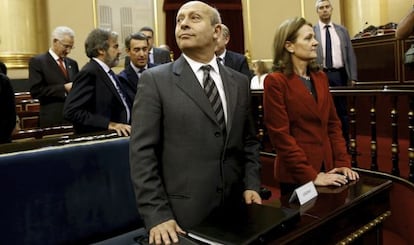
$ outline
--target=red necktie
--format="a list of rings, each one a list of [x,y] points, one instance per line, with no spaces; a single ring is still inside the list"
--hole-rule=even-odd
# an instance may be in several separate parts
[[[58,61],[59,66],[63,73],[66,78],[68,78],[68,74],[66,69],[63,63],[63,59],[61,58],[59,58]]]

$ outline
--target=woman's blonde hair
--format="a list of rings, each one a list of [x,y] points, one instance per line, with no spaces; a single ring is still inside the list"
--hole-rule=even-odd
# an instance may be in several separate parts
[[[302,26],[307,25],[312,26],[312,24],[308,22],[302,17],[294,17],[296,18],[289,19],[283,22],[278,28],[275,35],[273,45],[274,57],[272,70],[281,72],[287,75],[293,74],[293,66],[291,56],[291,54],[286,50],[285,45],[287,41],[294,43],[296,40],[298,35],[298,31]],[[309,63],[308,68],[311,71],[316,71],[320,69],[315,60]]]
[[[261,60],[256,60],[253,64],[256,68],[257,75],[261,75],[265,74],[269,72],[269,70],[265,63]]]

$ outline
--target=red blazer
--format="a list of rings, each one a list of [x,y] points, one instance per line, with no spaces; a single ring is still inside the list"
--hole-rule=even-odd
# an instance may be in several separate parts
[[[311,73],[317,96],[316,101],[299,76],[295,75],[288,77],[278,71],[267,75],[264,84],[264,120],[271,141],[276,150],[277,156],[275,163],[275,176],[278,181],[283,183],[302,184],[315,179],[320,171],[323,162],[327,172],[335,167],[350,167],[350,157],[347,153],[344,139],[342,135],[341,126],[329,89],[327,75],[322,72]]]

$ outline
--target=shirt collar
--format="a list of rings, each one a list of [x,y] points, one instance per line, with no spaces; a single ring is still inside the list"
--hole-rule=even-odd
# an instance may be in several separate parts
[[[191,68],[194,72],[195,73],[200,70],[201,67],[205,65],[209,65],[212,66],[214,71],[218,73],[219,73],[219,69],[217,61],[217,57],[214,55],[213,59],[209,62],[206,64],[198,62],[190,58],[184,54],[183,55],[183,56],[189,64]]]
[[[104,70],[107,74],[111,69],[109,66],[99,59],[95,57],[91,58],[98,63]]]
[[[319,23],[320,29],[324,29],[326,25],[328,25],[332,27],[333,27],[333,25],[332,21],[327,24],[326,24],[319,20]]]
[[[61,58],[51,49],[49,49],[49,53],[54,59],[56,61]]]

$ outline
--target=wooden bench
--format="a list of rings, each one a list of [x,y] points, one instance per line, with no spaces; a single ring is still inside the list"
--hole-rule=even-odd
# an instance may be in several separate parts
[[[30,92],[18,92],[20,93],[15,93],[15,97],[16,111],[20,119],[20,125],[21,129],[33,129],[38,127],[39,125],[39,118],[40,104],[38,99],[33,99],[31,96]]]

